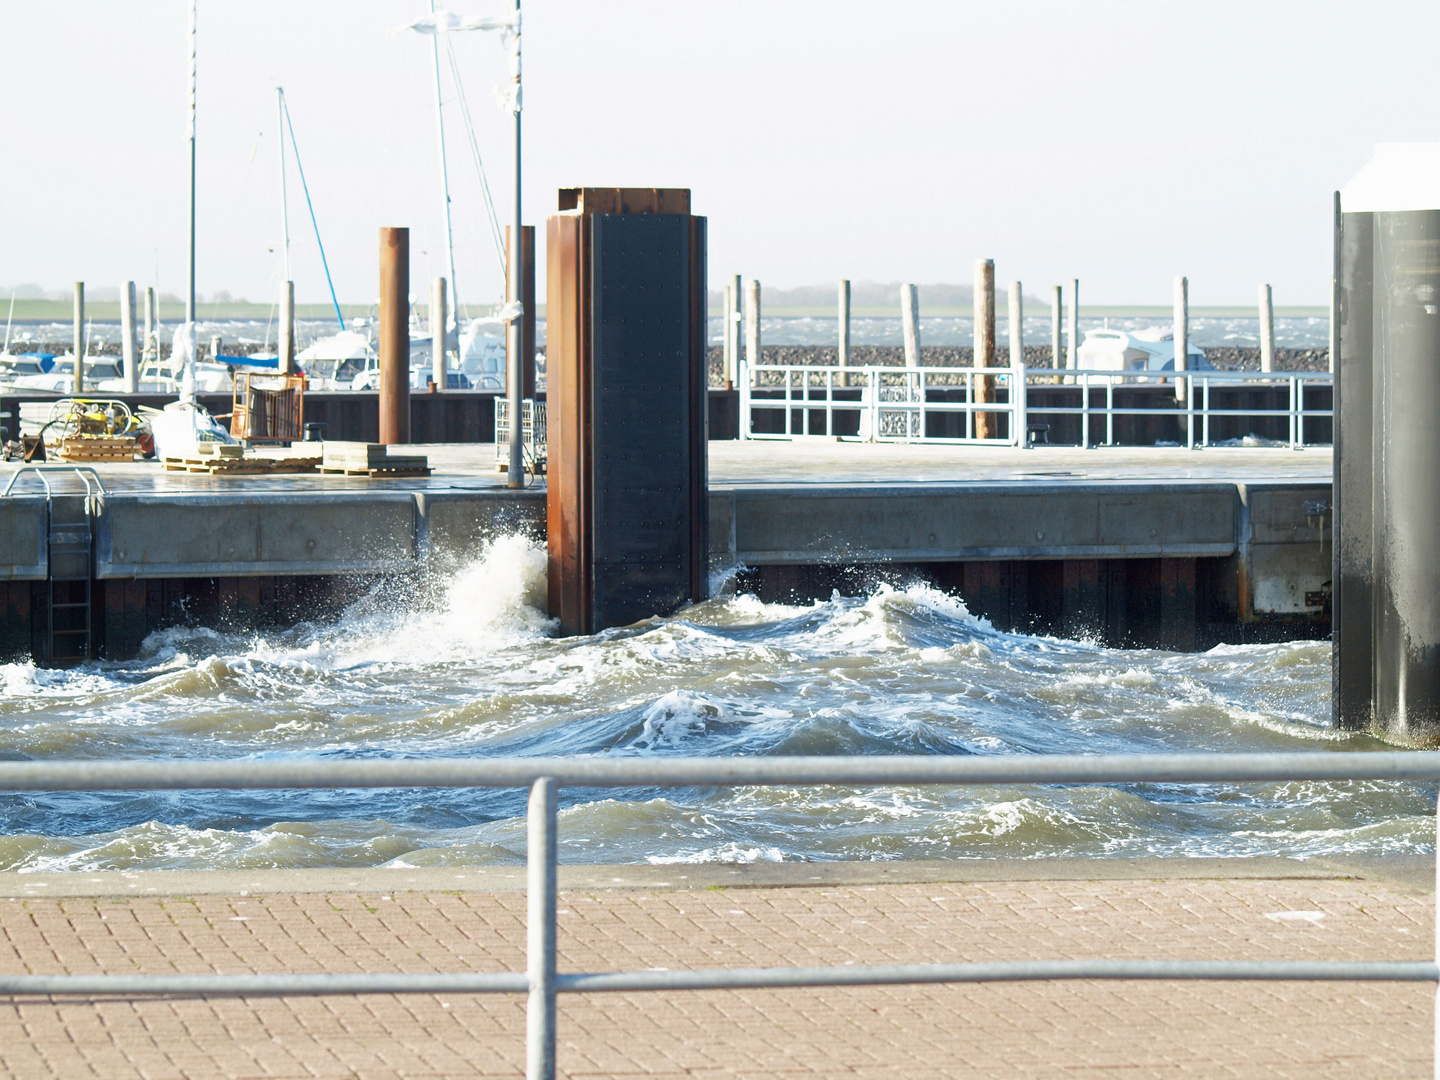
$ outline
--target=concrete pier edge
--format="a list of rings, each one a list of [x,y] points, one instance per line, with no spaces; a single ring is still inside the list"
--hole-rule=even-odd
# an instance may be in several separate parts
[[[981,859],[722,864],[617,865],[560,865],[559,883],[561,891],[663,890],[676,891],[721,888],[787,888],[850,887],[947,882],[1201,880],[1365,880],[1383,882],[1409,891],[1429,893],[1435,889],[1435,861],[1433,855],[1338,856],[1304,859],[1282,857],[1194,858],[1189,857]],[[0,872],[0,899],[156,896],[430,892],[519,892],[525,889],[525,865],[515,865],[214,870],[78,871],[51,873]]]

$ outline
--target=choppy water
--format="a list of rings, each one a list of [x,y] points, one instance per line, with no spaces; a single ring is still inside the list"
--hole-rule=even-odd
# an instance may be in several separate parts
[[[13,664],[0,669],[0,757],[60,758],[590,754],[617,755],[960,754],[1368,749],[1378,744],[1327,730],[1329,651],[1324,642],[1218,648],[1201,655],[1129,650],[997,632],[950,597],[921,584],[802,606],[766,605],[744,595],[716,599],[669,618],[589,637],[556,640],[542,612],[544,552],[510,537],[419,602],[378,592],[353,606],[338,624],[243,636],[190,627],[152,635],[140,660],[61,672]],[[1385,852],[1429,850],[1434,836],[1433,786],[1383,783],[1179,786],[562,791],[561,859],[577,862],[1083,855]],[[27,870],[520,862],[524,854],[522,792],[387,791],[323,793],[145,793],[0,796],[0,868]]]

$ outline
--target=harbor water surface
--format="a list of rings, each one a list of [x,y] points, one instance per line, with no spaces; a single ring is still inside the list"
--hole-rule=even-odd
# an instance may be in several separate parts
[[[1379,742],[1329,728],[1330,654],[1327,642],[1219,647],[1198,655],[1105,648],[1093,643],[1001,633],[925,581],[876,586],[866,594],[789,607],[730,593],[670,616],[584,638],[557,638],[543,612],[545,552],[520,536],[497,540],[482,559],[428,585],[379,585],[335,623],[244,635],[199,625],[151,635],[139,660],[59,671],[18,664],[0,667],[0,758],[31,760],[315,756],[986,754],[1382,749]],[[572,863],[1082,856],[1379,854],[1433,849],[1434,785],[1362,782],[1071,787],[562,790],[561,860]],[[409,791],[0,794],[0,870],[57,870],[523,863],[523,791]]]

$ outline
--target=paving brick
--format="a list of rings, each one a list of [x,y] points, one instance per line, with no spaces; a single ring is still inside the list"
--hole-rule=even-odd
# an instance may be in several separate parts
[[[1435,990],[1425,985],[1087,982],[561,996],[559,1058],[562,1073],[571,1077],[742,1078],[1077,1077],[1429,1077]],[[1434,952],[1432,897],[1383,883],[1355,880],[958,882],[809,888],[562,893],[559,947],[562,970],[593,970],[1091,957],[1349,959],[1429,959]],[[0,1077],[112,1080],[506,1077],[523,1076],[524,1007],[520,996],[415,995],[248,1000],[0,999]],[[513,893],[297,894],[256,896],[34,898],[0,903],[0,972],[500,971],[524,969],[524,897]],[[1320,911],[1315,921],[1269,915]]]

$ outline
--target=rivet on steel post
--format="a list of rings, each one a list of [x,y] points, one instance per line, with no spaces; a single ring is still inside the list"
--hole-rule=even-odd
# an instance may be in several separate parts
[[[527,967],[529,982],[527,1009],[527,1080],[554,1080],[556,1073],[556,997],[557,783],[553,778],[541,777],[531,785],[528,807],[527,884]]]

